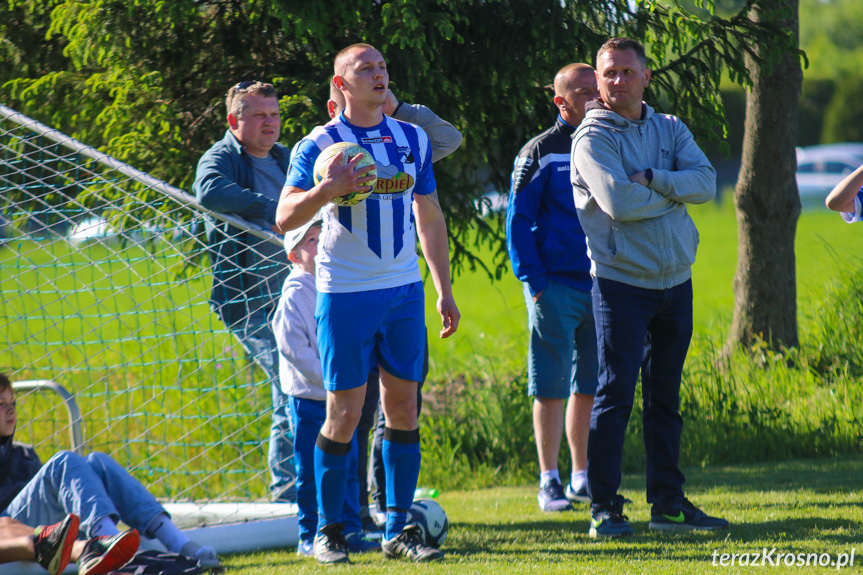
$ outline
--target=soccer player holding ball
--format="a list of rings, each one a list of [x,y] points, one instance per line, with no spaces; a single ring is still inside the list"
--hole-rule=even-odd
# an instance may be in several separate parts
[[[333,84],[345,95],[346,107],[336,120],[314,130],[298,145],[277,210],[276,225],[284,232],[300,227],[322,209],[324,223],[316,261],[317,333],[327,395],[327,416],[315,446],[315,469],[320,519],[314,545],[315,558],[322,563],[348,562],[348,555],[339,520],[343,505],[351,440],[361,413],[369,368],[375,363],[379,367],[386,424],[383,449],[387,481],[387,520],[383,548],[386,556],[426,562],[444,557],[441,551],[425,545],[416,527],[406,525],[420,468],[420,444],[415,394],[422,372],[425,343],[424,297],[415,239],[418,235],[438,296],[437,308],[442,322],[441,338],[456,333],[460,316],[452,294],[446,225],[437,195],[428,136],[421,128],[386,117],[381,109],[387,98],[389,77],[382,53],[368,44],[356,44],[342,50],[335,59]],[[366,190],[372,179],[372,166],[356,169],[362,157],[355,156],[343,166],[337,155],[315,185],[313,171],[316,158],[336,141],[352,141],[369,151],[377,163],[377,180],[373,194],[353,207],[332,204],[336,197]]]

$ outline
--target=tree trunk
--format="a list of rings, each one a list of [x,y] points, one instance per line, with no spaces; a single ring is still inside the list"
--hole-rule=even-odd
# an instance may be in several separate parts
[[[796,168],[797,112],[802,83],[802,72],[797,54],[785,53],[770,69],[749,57],[747,63],[754,86],[747,95],[746,117],[741,169],[735,192],[738,228],[738,265],[734,281],[735,307],[729,345],[749,346],[761,337],[771,348],[795,347],[799,344],[796,311],[796,266],[794,245],[796,226],[801,207],[795,176]],[[778,9],[784,6],[789,9],[781,23],[784,29],[793,31],[797,45],[798,23],[798,0],[756,0],[749,16],[754,22],[773,17]]]

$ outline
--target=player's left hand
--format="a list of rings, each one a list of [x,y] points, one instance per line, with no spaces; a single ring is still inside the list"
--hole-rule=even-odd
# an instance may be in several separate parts
[[[453,298],[451,297],[439,297],[437,303],[437,309],[441,317],[443,327],[440,332],[440,338],[443,339],[453,335],[457,330],[460,319],[460,313]]]

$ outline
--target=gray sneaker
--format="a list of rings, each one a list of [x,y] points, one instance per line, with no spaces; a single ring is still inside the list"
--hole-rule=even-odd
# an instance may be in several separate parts
[[[559,481],[553,480],[539,489],[537,498],[539,506],[542,511],[549,512],[568,511],[573,509],[572,505],[565,495],[564,490]]]
[[[314,539],[313,549],[315,558],[319,563],[324,564],[347,563],[349,560],[347,542],[342,533],[343,527],[340,523],[335,523],[324,526],[317,534]]]
[[[573,488],[571,483],[567,483],[565,490],[565,496],[570,502],[574,503],[579,502],[590,503],[590,498],[587,492],[586,483],[582,485],[580,489],[576,490]]]
[[[445,554],[440,550],[425,544],[422,538],[422,532],[419,526],[415,525],[407,525],[399,535],[389,540],[384,539],[382,543],[382,548],[385,555],[389,558],[404,558],[414,562],[427,562],[444,559]]]

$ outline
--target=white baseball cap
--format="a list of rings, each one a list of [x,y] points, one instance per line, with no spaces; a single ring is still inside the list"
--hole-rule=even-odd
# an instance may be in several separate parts
[[[284,241],[286,252],[290,253],[300,243],[307,233],[312,227],[323,225],[323,221],[317,213],[309,222],[298,228],[290,231],[285,234]]]

